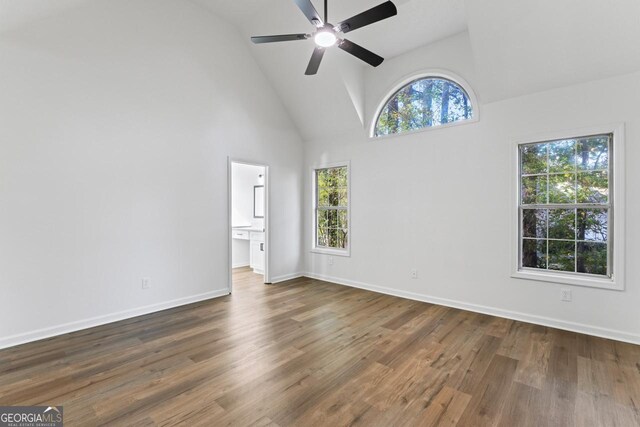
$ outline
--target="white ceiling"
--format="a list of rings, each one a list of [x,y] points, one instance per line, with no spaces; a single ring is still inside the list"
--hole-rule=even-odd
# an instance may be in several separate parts
[[[314,47],[313,41],[308,41],[255,45],[249,46],[258,63],[282,99],[304,139],[311,139],[320,135],[329,136],[352,130],[363,125],[358,114],[362,109],[362,96],[357,96],[363,80],[362,74],[368,65],[338,49],[332,49],[326,53],[318,75],[311,77],[303,75]],[[393,0],[398,9],[398,15],[370,26],[349,33],[346,38],[388,59],[432,42],[466,30],[464,0]],[[250,36],[255,35],[298,33],[309,33],[314,29],[292,0],[193,0],[234,24],[250,45]],[[384,0],[329,0],[329,21],[334,24],[377,5]],[[323,1],[313,0],[319,13],[323,15]]]
[[[466,0],[469,31],[484,102],[488,102],[588,81],[630,73],[640,69],[640,0],[538,0],[534,1],[514,0]]]
[[[399,11],[397,16],[368,27],[362,28],[349,34],[348,38],[357,43],[365,43],[372,50],[386,58],[390,58],[430,42],[464,31],[466,27],[464,8],[464,0],[393,0]],[[260,35],[255,32],[267,34],[283,34],[301,32],[310,32],[314,29],[292,0],[249,0],[241,1],[219,0],[193,0],[210,8],[210,9],[239,27],[244,35]],[[382,3],[385,0],[329,0],[329,21],[334,24]],[[319,13],[324,16],[322,0],[311,0]]]
[[[640,0],[393,0],[399,9],[397,16],[347,34],[347,38],[388,59],[398,57],[392,62],[419,64],[428,61],[417,48],[468,30],[473,62],[472,70],[475,89],[485,103],[587,81],[640,71]],[[312,40],[283,43],[252,45],[249,40],[251,35],[311,32],[313,28],[292,0],[191,0],[232,23],[251,51],[257,63],[279,95],[304,139],[329,137],[361,128],[365,97],[365,75],[382,72],[385,65],[376,70],[338,49],[331,49],[326,53],[318,75],[310,77],[303,74],[314,46]],[[2,2],[0,29],[6,31],[24,22],[38,19],[52,10],[96,0],[16,0]],[[330,22],[335,23],[379,4],[384,0],[329,0]],[[313,0],[318,11],[322,13],[322,0]],[[422,66],[438,68],[437,60]],[[468,56],[468,50],[457,52]]]
[[[397,16],[348,34],[347,38],[389,59],[468,29],[475,64],[473,72],[478,91],[484,103],[640,70],[640,0],[394,0],[399,12]],[[305,140],[331,136],[363,126],[358,113],[362,111],[364,89],[362,85],[364,70],[374,70],[337,49],[328,51],[317,76],[305,77],[304,72],[313,48],[312,41],[250,46],[252,53],[285,104]],[[233,23],[248,43],[250,35],[258,35],[309,32],[313,29],[292,0],[193,0]],[[381,3],[384,0],[329,0],[330,21],[334,23]],[[313,0],[317,10],[322,13],[322,0]],[[411,55],[421,55],[415,51]]]

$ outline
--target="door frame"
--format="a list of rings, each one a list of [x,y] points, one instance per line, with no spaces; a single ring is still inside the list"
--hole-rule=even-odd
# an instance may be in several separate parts
[[[233,292],[232,242],[232,164],[241,164],[262,167],[264,168],[264,185],[265,189],[264,206],[265,251],[264,284],[271,284],[270,275],[270,216],[269,202],[270,198],[269,169],[269,164],[261,162],[241,159],[228,156],[227,159],[227,192],[228,198],[227,202],[228,208],[227,212],[228,258],[228,285],[229,293]]]

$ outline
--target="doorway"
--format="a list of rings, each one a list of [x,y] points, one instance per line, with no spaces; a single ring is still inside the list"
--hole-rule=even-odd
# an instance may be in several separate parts
[[[229,256],[230,264],[229,291],[232,292],[235,285],[249,286],[258,283],[269,283],[269,239],[268,196],[269,192],[268,183],[268,166],[258,163],[229,159],[228,169],[229,219]]]

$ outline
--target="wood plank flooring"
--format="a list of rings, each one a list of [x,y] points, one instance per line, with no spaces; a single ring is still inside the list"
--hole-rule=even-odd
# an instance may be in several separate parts
[[[375,426],[451,425],[470,426],[640,426],[640,347],[608,340],[359,290],[304,278],[269,286],[261,284],[258,276],[245,269],[236,270],[234,295],[157,313],[0,351],[0,405],[63,405],[67,426],[101,425],[276,426],[331,426],[352,425]]]

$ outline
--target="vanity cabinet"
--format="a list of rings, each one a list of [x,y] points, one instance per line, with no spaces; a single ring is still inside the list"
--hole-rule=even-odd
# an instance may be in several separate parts
[[[264,274],[265,262],[265,243],[264,232],[253,232],[253,231],[249,233],[250,243],[250,266],[254,271],[255,273]]]
[[[250,238],[249,231],[247,230],[241,230],[233,229],[232,231],[232,235],[233,239],[244,240],[249,240]]]

